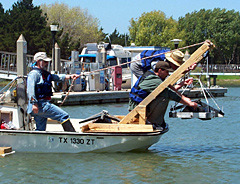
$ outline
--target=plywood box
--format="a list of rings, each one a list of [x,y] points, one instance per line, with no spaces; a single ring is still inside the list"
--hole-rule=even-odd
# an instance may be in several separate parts
[[[12,152],[12,147],[0,147],[0,154],[3,154]]]

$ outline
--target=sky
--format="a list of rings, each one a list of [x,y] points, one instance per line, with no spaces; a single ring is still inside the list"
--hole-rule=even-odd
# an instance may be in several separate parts
[[[116,28],[119,33],[122,34],[128,33],[128,27],[130,26],[130,22],[131,18],[137,19],[144,13],[150,12],[156,10],[160,10],[165,13],[166,17],[173,17],[173,19],[178,20],[179,17],[184,17],[188,13],[202,9],[211,9],[218,8],[230,10],[240,11],[240,0],[166,0],[103,0],[33,0],[33,5],[38,6],[44,3],[48,5],[56,2],[68,4],[70,8],[78,6],[83,9],[87,9],[90,14],[99,20],[99,24],[103,29],[104,33],[112,33]],[[18,0],[0,0],[5,10],[11,9],[12,5]]]

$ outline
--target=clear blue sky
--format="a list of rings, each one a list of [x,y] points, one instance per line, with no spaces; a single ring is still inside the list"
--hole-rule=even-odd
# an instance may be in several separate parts
[[[52,4],[56,2],[60,3],[64,3],[70,6],[70,7],[79,6],[83,9],[87,9],[91,15],[99,19],[100,23],[103,28],[105,33],[112,33],[116,27],[120,34],[128,33],[129,22],[131,18],[136,18],[140,17],[143,12],[149,12],[155,10],[159,10],[163,11],[166,15],[168,17],[172,16],[176,21],[180,17],[185,15],[186,13],[190,13],[196,10],[204,9],[225,8],[228,10],[240,11],[240,0],[177,0],[64,0],[33,0],[33,5],[40,5],[44,3],[48,4]],[[14,2],[17,2],[17,0],[1,0],[4,9],[6,10],[10,9]]]

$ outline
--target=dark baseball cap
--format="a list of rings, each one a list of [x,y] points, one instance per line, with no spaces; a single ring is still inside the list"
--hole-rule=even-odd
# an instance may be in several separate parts
[[[169,63],[169,62],[162,61],[158,61],[156,65],[155,70],[156,72],[158,69],[162,69],[170,71],[168,72],[173,72],[174,71],[171,67]]]

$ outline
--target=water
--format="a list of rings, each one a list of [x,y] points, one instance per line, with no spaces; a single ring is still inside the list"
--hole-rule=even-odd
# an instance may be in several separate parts
[[[126,184],[139,183],[161,183],[170,184],[174,183],[215,184],[237,184],[240,177],[240,136],[239,132],[240,128],[240,118],[239,114],[240,98],[239,92],[240,88],[230,88],[225,97],[217,98],[218,104],[224,106],[225,118],[216,118],[210,121],[202,121],[197,119],[185,120],[168,118],[166,113],[166,120],[170,127],[170,131],[164,135],[158,143],[145,152],[115,153],[93,153],[71,154],[29,154],[17,153],[0,159],[0,183],[102,183],[122,183]],[[123,115],[127,114],[127,103],[121,104],[112,104],[81,106],[67,107],[62,107],[73,117],[77,118],[81,113],[81,118],[85,118],[99,112],[103,109],[108,110],[110,114],[116,114]]]

